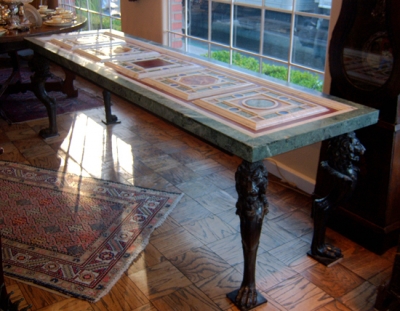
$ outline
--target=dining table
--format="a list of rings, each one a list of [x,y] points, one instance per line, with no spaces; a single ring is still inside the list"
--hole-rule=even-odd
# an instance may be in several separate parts
[[[9,63],[12,68],[12,72],[5,82],[0,87],[0,97],[4,94],[10,94],[22,92],[29,90],[33,91],[31,83],[21,83],[21,80],[19,54],[23,51],[29,49],[25,38],[31,37],[46,36],[56,34],[74,32],[82,29],[86,26],[87,18],[83,16],[77,15],[76,18],[67,24],[58,26],[47,24],[44,22],[39,26],[32,25],[29,27],[18,29],[10,29],[4,34],[0,36],[0,50],[2,54],[8,54],[9,59]],[[64,80],[56,82],[46,83],[46,91],[61,91],[69,97],[76,97],[78,93],[73,86],[73,82],[76,76],[71,72],[64,69],[65,75]],[[49,65],[47,61],[41,65],[42,69],[48,71],[49,69]]]

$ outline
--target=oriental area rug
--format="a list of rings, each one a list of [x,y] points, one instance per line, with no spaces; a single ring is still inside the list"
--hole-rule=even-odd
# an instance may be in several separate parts
[[[152,232],[163,222],[181,198],[182,194],[158,191],[139,187],[38,168],[22,164],[0,161],[0,229],[2,241],[2,262],[5,275],[77,298],[93,302],[97,301],[108,292],[135,259],[144,249]]]
[[[20,93],[7,95],[3,95],[1,99],[0,108],[2,114],[4,118],[12,123],[16,123],[39,119],[48,117],[46,109],[43,103],[41,103],[31,91],[27,91],[24,93]],[[87,92],[79,88],[78,97],[74,98],[69,98],[63,93],[54,91],[48,92],[48,95],[56,100],[57,106],[57,115],[78,111],[82,111],[103,106],[103,98]],[[32,74],[27,67],[22,67],[21,72],[21,81],[24,83],[30,81],[30,75]],[[2,69],[0,72],[0,83],[6,80],[11,73],[11,69]],[[53,76],[46,81],[55,81],[60,80],[60,78]]]

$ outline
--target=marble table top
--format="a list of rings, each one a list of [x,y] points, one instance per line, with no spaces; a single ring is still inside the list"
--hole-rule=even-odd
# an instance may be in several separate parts
[[[256,135],[213,117],[196,109],[189,105],[181,104],[182,100],[158,90],[154,90],[151,86],[138,80],[128,78],[107,67],[103,63],[99,63],[47,42],[42,38],[31,37],[25,39],[32,50],[53,62],[70,70],[80,76],[119,96],[192,133],[230,153],[234,154],[247,161],[254,162],[321,141],[371,125],[378,121],[378,110],[354,103],[296,87],[287,83],[271,81],[266,77],[262,79],[249,76],[249,80],[259,79],[265,86],[269,84],[295,92],[306,96],[310,95],[322,101],[327,100],[345,104],[353,108],[342,113],[298,123],[292,126],[273,131],[269,131]],[[190,54],[190,60],[195,63],[205,64],[205,61]],[[114,32],[128,38],[134,38],[122,33]],[[225,71],[233,70],[226,66]],[[187,58],[188,54],[180,53]],[[213,62],[208,63],[214,67]],[[159,49],[159,45],[153,44]]]

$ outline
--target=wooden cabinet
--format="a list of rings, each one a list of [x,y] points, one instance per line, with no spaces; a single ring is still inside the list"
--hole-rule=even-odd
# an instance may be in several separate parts
[[[358,184],[350,200],[338,208],[330,218],[329,226],[363,246],[379,254],[397,244],[400,229],[400,85],[400,24],[398,20],[400,13],[400,0],[343,0],[341,11],[330,42],[329,59],[332,78],[331,95],[339,97],[372,107],[380,110],[379,123],[356,132],[358,137],[367,150],[359,162],[360,170]],[[315,192],[317,196],[326,192],[323,173],[319,169]],[[321,150],[321,160],[324,160],[325,143]]]

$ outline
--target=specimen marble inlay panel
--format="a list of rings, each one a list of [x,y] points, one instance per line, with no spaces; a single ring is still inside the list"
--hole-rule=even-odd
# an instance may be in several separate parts
[[[106,33],[96,32],[98,33],[89,33],[85,34],[79,33],[80,34],[57,35],[51,36],[49,41],[54,44],[68,50],[72,50],[78,48],[92,47],[98,45],[105,45],[124,44],[127,42],[123,39],[111,36]],[[49,39],[45,39],[46,41]]]
[[[249,83],[243,79],[238,78],[232,75],[227,74],[214,70],[205,68],[196,71],[173,74],[169,74],[154,78],[144,80],[149,84],[157,87],[166,92],[177,96],[182,99],[191,100],[203,97],[224,93],[237,89],[242,89],[246,87],[253,86],[253,84]]]
[[[127,42],[126,44],[115,44],[117,45],[110,44],[102,46],[103,45],[98,45],[85,48],[76,48],[75,53],[95,61],[102,62],[110,61],[116,59],[120,60],[125,59],[130,59],[135,60],[152,57],[156,57],[160,54],[158,52],[152,51],[141,47]]]
[[[118,72],[130,77],[139,79],[158,76],[164,75],[167,71],[168,74],[179,72],[195,70],[200,68],[199,66],[177,58],[161,54],[163,55],[152,55],[149,57],[146,55],[136,55],[138,56],[124,59],[119,58],[105,62],[105,65],[114,69]]]

